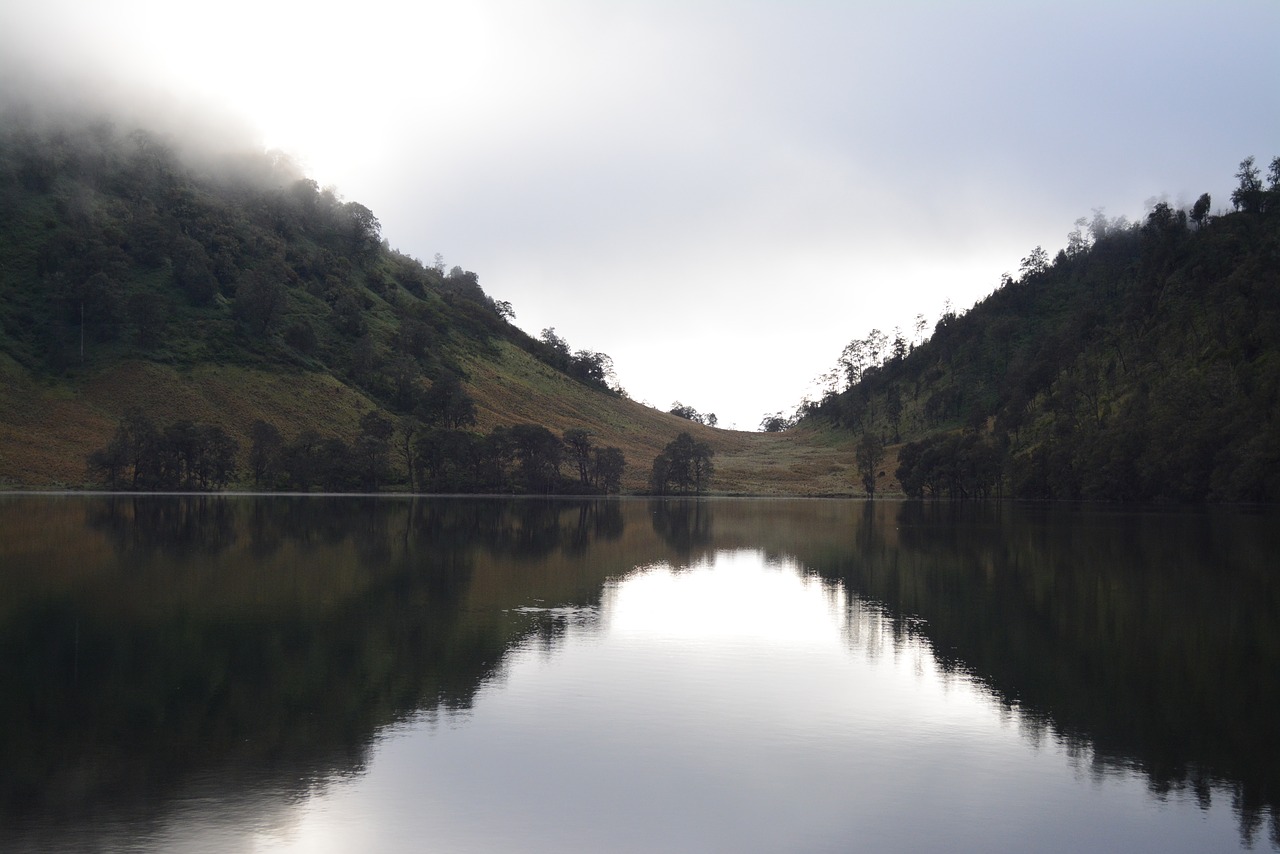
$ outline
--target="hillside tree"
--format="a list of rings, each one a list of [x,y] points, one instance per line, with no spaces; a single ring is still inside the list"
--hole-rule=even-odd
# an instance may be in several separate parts
[[[650,487],[657,494],[702,494],[708,487],[714,472],[713,456],[714,452],[707,443],[694,440],[688,432],[682,432],[655,457],[651,472]]]
[[[880,437],[870,432],[865,432],[856,446],[855,454],[856,466],[861,477],[863,486],[868,496],[874,498],[876,490],[876,477],[878,469],[885,455],[884,444]]]

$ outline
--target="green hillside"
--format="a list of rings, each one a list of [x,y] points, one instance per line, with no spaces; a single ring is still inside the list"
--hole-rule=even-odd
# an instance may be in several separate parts
[[[1006,276],[999,289],[965,313],[944,315],[929,339],[914,349],[877,332],[847,346],[840,367],[846,387],[807,407],[805,419],[867,436],[868,447],[899,443],[897,474],[907,495],[966,498],[1000,495],[1042,499],[1273,501],[1280,499],[1280,157],[1272,161],[1265,181],[1251,157],[1241,164],[1231,212],[1211,216],[1207,193],[1188,211],[1157,203],[1142,223],[1082,219],[1056,258],[1038,247],[1023,260],[1019,277]]]
[[[1143,500],[1278,500],[1280,489],[1280,158],[1264,177],[1251,159],[1241,164],[1232,212],[1212,214],[1207,194],[1186,212],[1158,204],[1142,223],[1082,219],[1056,258],[1037,247],[994,293],[964,313],[949,312],[917,346],[876,331],[846,347],[838,368],[842,387],[803,408],[791,429],[762,434],[724,431],[632,402],[616,385],[607,354],[573,347],[549,329],[537,340],[513,325],[511,306],[486,294],[473,272],[418,261],[386,245],[373,212],[304,177],[288,160],[264,152],[198,156],[143,130],[10,108],[0,129],[0,487],[485,492],[546,494],[647,491],[653,462],[682,431],[714,464],[711,493],[770,495],[884,495]],[[676,478],[661,489],[690,489]]]
[[[511,341],[542,359],[559,355],[505,321],[511,307],[487,297],[473,272],[426,266],[386,246],[374,213],[301,176],[289,161],[261,153],[193,160],[145,130],[120,130],[108,122],[45,121],[11,110],[0,134],[0,263],[4,292],[0,306],[1,350],[24,369],[45,376],[74,376],[130,359],[180,366],[210,363],[329,373],[381,400],[409,404],[419,382],[431,382],[502,340]]]
[[[537,340],[510,323],[512,307],[485,294],[474,272],[423,264],[387,246],[374,213],[303,177],[289,161],[262,153],[196,157],[143,130],[116,126],[104,119],[52,118],[10,109],[0,124],[0,484],[5,487],[263,488],[537,492],[646,490],[652,461],[679,432],[688,432],[717,455],[712,492],[764,494],[848,494],[853,492],[851,445],[843,436],[818,429],[773,436],[723,431],[636,404],[614,387],[608,355],[572,348],[552,330]],[[587,430],[592,453],[615,447],[626,463],[612,487],[595,471],[577,478],[576,460],[558,440],[569,430]],[[554,471],[537,473],[543,450],[556,457]],[[144,474],[137,456],[165,452]],[[255,448],[274,454],[261,466]]]

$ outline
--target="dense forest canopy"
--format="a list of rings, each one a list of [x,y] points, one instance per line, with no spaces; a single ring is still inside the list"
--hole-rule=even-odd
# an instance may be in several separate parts
[[[0,232],[3,236],[4,301],[0,313],[2,351],[31,368],[55,374],[106,359],[134,356],[179,363],[206,360],[283,363],[330,369],[400,410],[412,409],[417,395],[447,370],[458,374],[457,351],[504,337],[559,368],[562,353],[549,342],[533,339],[508,322],[515,314],[510,304],[485,295],[476,274],[456,266],[446,273],[442,258],[428,266],[387,246],[374,212],[305,177],[288,158],[272,153],[246,153],[186,160],[172,142],[141,129],[119,128],[107,119],[46,119],[27,109],[9,107],[0,127]],[[572,374],[582,381],[608,389],[609,361],[604,354],[577,351],[586,365]]]
[[[1212,215],[1208,193],[1186,210],[1157,202],[1141,223],[1110,220],[1100,211],[1078,222],[1056,257],[1037,246],[1022,262],[1017,278],[1006,274],[997,290],[965,314],[947,310],[928,339],[911,343],[899,330],[891,337],[877,330],[845,347],[833,376],[837,382],[820,401],[803,404],[800,415],[895,443],[902,442],[897,473],[906,495],[960,498],[1015,497],[1064,499],[1273,501],[1280,498],[1280,157],[1272,160],[1265,178],[1251,156],[1240,163],[1231,211]]]

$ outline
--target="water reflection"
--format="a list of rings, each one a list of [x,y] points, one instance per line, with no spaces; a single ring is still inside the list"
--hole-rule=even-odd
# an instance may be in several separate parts
[[[382,734],[413,731],[433,714],[514,750],[513,733],[560,721],[556,745],[590,730],[582,706],[613,718],[593,748],[640,767],[653,758],[655,730],[696,719],[707,731],[686,737],[743,754],[782,738],[758,757],[778,779],[758,789],[806,791],[809,804],[776,809],[838,835],[860,826],[833,820],[809,789],[847,779],[844,763],[881,747],[847,743],[843,728],[872,729],[893,745],[894,704],[870,707],[911,681],[925,740],[959,729],[976,742],[989,738],[993,706],[1022,741],[1064,753],[1088,779],[1142,777],[1155,798],[1192,800],[1208,811],[1227,798],[1245,843],[1279,845],[1280,745],[1273,719],[1280,693],[1280,590],[1272,566],[1280,541],[1274,513],[948,506],[828,501],[538,501],[111,496],[0,498],[0,848],[16,850],[123,847],[178,848],[197,824],[225,844],[227,823],[272,840],[299,818],[294,808],[343,778],[374,786]],[[719,752],[691,751],[678,773],[723,787],[754,772]],[[974,770],[948,736],[928,761],[962,775]],[[781,757],[816,738],[831,756],[786,766]],[[573,665],[595,675],[568,686],[569,697],[544,695]],[[460,750],[458,775],[479,748],[437,737],[425,751]],[[479,781],[437,777],[405,784],[464,791]],[[744,792],[724,792],[717,802],[727,811],[753,808]],[[683,829],[714,848],[715,810],[707,827]],[[483,703],[486,717],[506,703],[513,718],[477,724]],[[1013,795],[991,780],[986,809]],[[661,637],[667,668],[645,663]],[[624,807],[600,804],[601,814],[627,824]],[[581,744],[571,750],[591,769],[598,760]],[[534,714],[536,696],[553,710],[545,722]]]
[[[1280,540],[1273,511],[1153,511],[905,504],[897,507],[895,525],[864,525],[858,538],[858,558],[839,565],[814,561],[820,572],[886,604],[895,621],[895,633],[922,632],[946,668],[978,676],[1007,708],[1019,711],[1025,729],[1037,739],[1047,732],[1078,755],[1090,754],[1099,768],[1141,769],[1156,796],[1186,790],[1207,806],[1214,788],[1226,789],[1239,816],[1244,840],[1254,841],[1269,813],[1272,844],[1280,844],[1276,820],[1280,783],[1280,729],[1273,725],[1280,693],[1280,586],[1273,571]]]
[[[603,544],[623,535],[617,503],[467,502],[115,496],[101,499],[0,498],[0,586],[0,754],[6,758],[0,791],[0,848],[64,850],[79,832],[83,844],[119,825],[134,828],[153,822],[200,781],[235,799],[294,800],[323,780],[362,770],[376,732],[425,708],[465,709],[481,684],[498,670],[509,647],[538,626],[486,604],[489,596],[526,602],[521,586],[501,583],[513,567],[581,552],[594,536]],[[557,578],[551,594],[569,600],[598,597],[600,577]]]
[[[704,500],[682,499],[649,501],[649,510],[652,517],[653,530],[673,549],[681,562],[687,564],[712,552],[712,503]]]

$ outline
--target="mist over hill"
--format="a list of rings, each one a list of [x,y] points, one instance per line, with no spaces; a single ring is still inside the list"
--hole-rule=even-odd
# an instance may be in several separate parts
[[[437,258],[426,264],[387,245],[373,211],[304,176],[295,163],[278,153],[160,133],[110,113],[55,105],[36,106],[9,102],[0,123],[0,414],[0,488],[220,489],[581,494],[711,489],[730,494],[851,494],[848,442],[836,434],[815,441],[804,431],[769,436],[714,429],[712,418],[660,411],[629,399],[616,380],[608,354],[573,346],[551,327],[535,339],[511,323],[515,309],[485,292],[476,274]],[[668,448],[684,432],[698,459],[672,461]],[[682,478],[685,465],[697,467],[698,477]],[[650,465],[662,457],[658,483]],[[706,478],[715,455],[715,482]]]
[[[543,424],[566,430],[566,419],[551,411],[522,421],[521,405],[504,399],[500,366],[521,357],[581,389],[557,394],[567,404],[580,397],[626,402],[606,354],[572,347],[552,329],[536,340],[510,323],[514,309],[484,293],[476,274],[437,258],[430,266],[394,250],[381,238],[379,221],[370,209],[319,186],[282,154],[245,149],[219,152],[93,114],[12,103],[4,108],[0,144],[0,352],[10,390],[4,458],[26,457],[22,443],[41,442],[23,422],[21,391],[53,384],[74,400],[107,382],[93,406],[98,421],[120,422],[109,443],[100,423],[82,423],[78,442],[43,450],[83,469],[88,441],[107,448],[90,462],[90,480],[139,488],[209,488],[244,481],[249,468],[258,487],[377,488],[392,477],[392,439],[398,437],[405,458],[395,468],[414,485],[426,431],[439,431],[430,444],[452,448],[434,463],[433,474],[464,466],[452,456],[473,452],[472,428],[512,427],[499,453],[516,458],[541,442],[546,475],[519,485],[534,491],[563,491],[559,470],[565,450]],[[196,407],[172,405],[177,389],[150,401],[151,384],[192,387],[199,369],[221,383]],[[310,460],[281,471],[288,442],[297,440]],[[478,486],[455,473],[436,485],[473,491]],[[292,393],[331,396],[298,412]],[[11,473],[9,479],[36,486],[63,479]],[[271,464],[242,462],[254,450],[276,455]],[[580,488],[602,490],[583,463]],[[516,385],[508,393],[525,400],[537,397]],[[365,451],[365,469],[345,461]],[[268,391],[262,377],[287,380]],[[488,372],[488,382],[471,381],[478,368]],[[591,424],[590,413],[567,422]],[[26,408],[49,408],[32,398]],[[581,453],[601,450],[589,441]]]
[[[795,419],[766,418],[766,436],[717,431],[689,405],[663,413],[627,400],[604,352],[574,348],[551,328],[535,339],[512,324],[514,307],[485,293],[476,274],[437,258],[426,264],[387,245],[374,211],[310,180],[290,158],[221,137],[163,134],[107,113],[6,100],[0,125],[0,370],[8,392],[0,404],[0,482],[10,486],[99,485],[136,488],[399,489],[474,492],[646,491],[654,486],[649,468],[681,431],[717,459],[715,491],[758,494],[879,494],[960,498],[996,497],[1140,500],[1274,500],[1280,496],[1280,163],[1242,162],[1230,211],[1212,212],[1208,194],[1185,210],[1157,203],[1142,222],[1082,218],[1056,257],[1037,246],[995,292],[965,312],[947,311],[930,335],[873,332],[845,347],[824,398],[803,404]]]
[[[24,366],[54,374],[129,356],[181,364],[206,360],[325,368],[349,377],[380,396],[395,395],[383,362],[402,356],[414,361],[417,374],[431,378],[455,365],[459,347],[498,336],[546,356],[546,349],[504,321],[511,309],[485,296],[474,273],[426,266],[389,248],[380,238],[380,224],[369,208],[318,186],[282,155],[249,151],[193,154],[179,141],[138,127],[119,126],[106,117],[48,116],[26,107],[9,107],[0,139],[0,192],[3,196],[5,294],[3,351]]]

